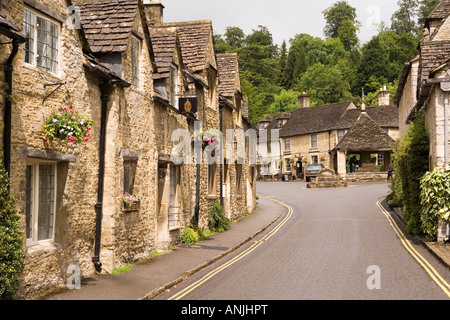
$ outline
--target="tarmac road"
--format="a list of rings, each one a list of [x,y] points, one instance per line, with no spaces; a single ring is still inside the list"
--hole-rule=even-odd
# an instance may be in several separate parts
[[[399,236],[394,230],[390,222],[377,205],[378,201],[389,193],[389,183],[351,185],[347,188],[325,189],[306,189],[305,182],[257,182],[258,196],[269,196],[287,205],[284,218],[235,253],[198,273],[157,299],[216,300],[308,300],[312,299],[341,300],[434,300],[449,299],[448,293],[440,287],[403,245]],[[411,239],[413,246],[439,273],[445,281],[450,282],[450,271],[416,241]],[[403,222],[395,220],[401,228]]]

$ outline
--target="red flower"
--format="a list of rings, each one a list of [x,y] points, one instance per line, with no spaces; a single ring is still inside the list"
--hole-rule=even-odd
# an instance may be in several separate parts
[[[71,141],[75,141],[78,139],[74,136],[70,136],[69,139]]]

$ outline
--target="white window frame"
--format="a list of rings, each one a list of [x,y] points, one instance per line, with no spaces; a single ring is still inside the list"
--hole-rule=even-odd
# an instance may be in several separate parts
[[[311,148],[317,148],[317,134],[311,134]]]
[[[140,70],[141,48],[142,48],[141,39],[137,37],[133,34],[131,37],[131,69],[132,83],[135,87],[140,88],[141,79]]]
[[[23,46],[23,63],[49,72],[54,74],[58,74],[60,69],[60,60],[61,51],[60,49],[61,25],[58,21],[31,8],[25,6],[24,10],[23,31],[24,36],[27,36],[26,29],[30,27],[30,33],[32,37]],[[50,33],[53,26],[57,36],[51,34],[47,36],[41,50],[38,43],[38,36],[39,30],[38,19],[41,19],[47,23],[49,23]],[[38,54],[39,50],[47,51],[44,49],[50,44],[50,57],[46,55],[44,58],[46,63],[39,62],[39,56]],[[56,44],[49,43],[48,40],[55,40]],[[44,32],[49,32],[49,30],[44,30]],[[54,61],[55,66],[51,65]],[[25,19],[29,16],[29,20]],[[52,51],[56,49],[56,53]]]
[[[32,168],[31,195],[31,204],[30,208],[31,212],[28,214],[28,206],[26,205],[25,213],[26,217],[29,215],[31,216],[30,226],[26,223],[27,233],[29,227],[31,227],[30,236],[26,233],[26,240],[27,246],[36,244],[44,242],[53,242],[55,237],[56,200],[57,180],[57,163],[52,161],[38,160],[29,160],[27,163],[27,171],[29,166]],[[39,221],[38,222],[39,214],[39,196],[40,184],[39,177],[40,179],[39,171],[40,165],[47,165],[53,165],[53,209],[53,214],[51,224],[51,236],[48,238],[40,240],[38,239]],[[25,195],[26,193],[25,200],[26,202],[28,198],[28,191],[26,188]]]
[[[286,138],[285,141],[285,151],[291,151],[291,142],[290,138]]]

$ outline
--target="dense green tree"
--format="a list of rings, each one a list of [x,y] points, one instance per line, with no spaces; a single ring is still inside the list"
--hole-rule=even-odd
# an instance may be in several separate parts
[[[325,37],[330,38],[339,38],[342,42],[346,50],[350,51],[357,47],[359,41],[357,36],[361,23],[357,20],[356,9],[348,4],[346,1],[338,1],[330,7],[323,11],[326,24],[324,30]]]
[[[298,105],[298,97],[300,94],[300,92],[292,90],[285,90],[283,89],[280,93],[275,95],[274,98],[274,102],[272,103],[267,111],[270,114],[275,114],[283,112],[291,111],[297,109]]]
[[[300,82],[300,89],[308,93],[311,97],[310,102],[312,106],[333,103],[348,100],[352,100],[353,98],[350,92],[350,84],[346,75],[345,65],[341,64],[337,64],[331,67],[320,63],[318,63],[306,69],[308,70],[302,75]]]
[[[397,2],[399,9],[392,15],[391,20],[391,30],[398,34],[406,34],[408,33],[415,34],[417,29],[417,24],[416,19],[418,8],[418,0],[400,0]]]
[[[369,82],[375,79],[386,79],[385,85],[389,84],[394,84],[398,79],[404,63],[408,61],[414,57],[416,53],[417,43],[415,36],[411,33],[403,34],[397,34],[391,30],[386,30],[373,37],[370,41],[365,44],[362,49],[362,56],[356,72],[356,79],[355,84],[352,90],[353,94],[359,94],[364,86],[366,93],[373,92],[373,88],[368,87]]]

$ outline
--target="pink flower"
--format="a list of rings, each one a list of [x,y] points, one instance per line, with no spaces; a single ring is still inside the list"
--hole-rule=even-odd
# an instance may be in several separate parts
[[[53,123],[55,123],[57,122],[57,119],[53,118],[52,122],[53,120]]]
[[[82,140],[84,142],[86,142],[90,139],[88,137],[84,137]]]
[[[69,139],[71,141],[75,141],[78,139],[74,136],[70,136]]]

